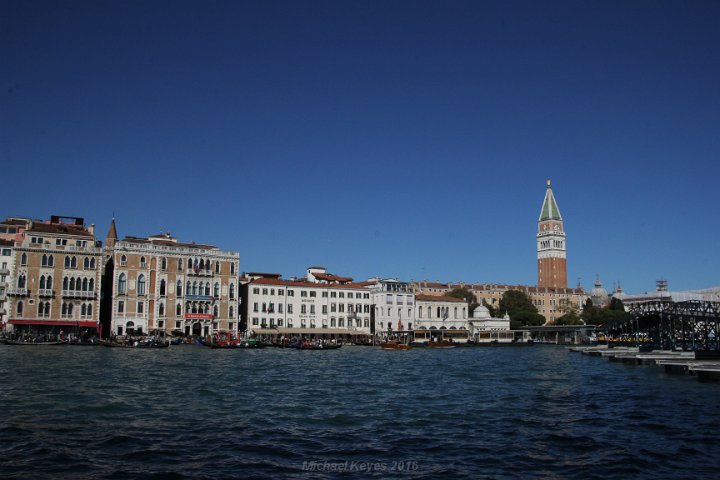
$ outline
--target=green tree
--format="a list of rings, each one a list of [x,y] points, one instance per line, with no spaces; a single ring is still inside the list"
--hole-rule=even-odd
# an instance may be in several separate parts
[[[563,299],[559,301],[558,310],[562,315],[553,322],[554,325],[579,325],[583,323],[580,314],[578,306],[568,299]]]
[[[487,308],[489,312],[491,317],[497,317],[497,309],[491,305],[484,299],[482,301],[482,305],[486,307]]]
[[[524,292],[517,290],[507,290],[503,295],[498,308],[501,313],[506,313],[510,316],[512,329],[516,329],[525,326],[532,326],[543,325],[545,322],[545,317],[538,313],[537,309],[528,296]]]

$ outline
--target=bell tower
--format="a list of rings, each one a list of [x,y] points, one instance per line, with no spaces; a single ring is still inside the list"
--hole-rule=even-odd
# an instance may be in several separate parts
[[[561,288],[567,288],[566,239],[563,224],[563,220],[557,205],[551,186],[550,180],[548,180],[546,193],[538,221],[537,248],[538,256],[538,287]]]

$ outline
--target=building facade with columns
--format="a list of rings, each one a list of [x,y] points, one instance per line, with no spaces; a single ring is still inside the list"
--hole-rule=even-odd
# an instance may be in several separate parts
[[[15,218],[3,221],[4,235],[2,265],[8,264],[0,273],[6,273],[6,330],[45,333],[74,332],[78,333],[89,332],[96,335],[99,325],[102,251],[101,244],[94,236],[94,225],[87,227],[82,217],[65,217],[53,215],[48,221]],[[11,256],[4,255],[9,248]],[[11,249],[7,241],[13,244]]]
[[[167,232],[147,237],[135,237],[129,236],[119,241],[114,218],[107,235],[104,257],[104,275],[105,283],[103,311],[103,329],[114,335],[137,335],[153,333],[205,336],[221,334],[237,336],[240,317],[240,296],[238,278],[240,256],[238,252],[224,251],[212,245],[179,242]]]

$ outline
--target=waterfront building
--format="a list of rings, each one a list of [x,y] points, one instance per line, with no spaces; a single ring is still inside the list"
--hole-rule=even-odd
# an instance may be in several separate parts
[[[626,294],[620,289],[612,295],[622,301],[625,308],[627,309],[638,304],[653,301],[670,301],[674,302],[695,301],[720,301],[720,287],[697,290],[685,291],[669,291],[667,280],[657,280],[655,291],[636,294]]]
[[[461,330],[466,330],[471,331],[471,326],[468,320],[468,306],[465,300],[455,297],[440,295],[428,295],[415,293],[415,302],[416,312],[415,316],[417,325],[416,329],[423,329],[434,330],[438,329]]]
[[[116,335],[160,333],[169,335],[173,333],[203,336],[221,334],[237,336],[240,317],[240,301],[238,275],[240,256],[238,252],[224,251],[215,246],[180,242],[167,232],[147,237],[128,236],[119,241],[114,218],[107,234],[104,261],[104,274],[105,284],[103,310],[103,330]]]
[[[47,221],[13,218],[2,223],[3,247],[2,265],[8,264],[0,274],[6,272],[7,283],[5,307],[7,318],[8,330],[48,333],[90,331],[94,333],[99,327],[99,305],[101,282],[101,242],[94,237],[94,224],[87,228],[82,217],[63,217],[54,215]]]
[[[534,286],[499,284],[483,284],[477,283],[473,284],[461,282],[457,283],[447,283],[420,281],[416,281],[411,284],[414,292],[429,295],[444,295],[457,288],[466,288],[474,294],[478,303],[486,302],[494,308],[498,308],[503,295],[507,290],[517,290],[525,293],[537,308],[539,313],[545,317],[547,322],[552,322],[563,315],[561,307],[566,304],[570,304],[582,309],[588,297],[587,293],[581,288],[542,288]]]
[[[371,294],[371,301],[374,306],[374,327],[373,332],[385,332],[395,330],[411,330],[417,325],[415,321],[415,296],[409,282],[405,282],[395,279],[378,279],[370,286]]]
[[[506,331],[510,330],[510,317],[506,312],[502,318],[496,318],[492,317],[487,307],[483,305],[478,305],[473,311],[471,323],[473,333],[493,331]]]
[[[253,334],[283,336],[301,335],[320,337],[360,337],[369,335],[371,330],[370,319],[371,293],[368,288],[374,282],[353,282],[352,278],[329,274],[325,268],[320,266],[308,267],[304,278],[282,279],[280,274],[252,272],[246,274],[242,280],[243,317],[247,319],[247,330]]]

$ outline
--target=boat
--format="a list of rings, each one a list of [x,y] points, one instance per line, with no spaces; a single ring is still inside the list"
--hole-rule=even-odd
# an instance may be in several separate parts
[[[440,340],[432,340],[427,342],[426,345],[429,348],[456,348],[458,344],[450,340],[446,340],[442,339]]]
[[[68,345],[68,340],[58,341],[44,341],[40,342],[24,341],[10,340],[6,340],[3,342],[7,345],[30,346],[43,346],[64,345]]]
[[[288,347],[303,350],[333,350],[341,348],[342,344],[327,344],[307,342],[298,342],[297,344],[291,345]]]
[[[381,348],[388,350],[409,350],[413,347],[409,344],[401,343],[396,340],[381,342]]]

